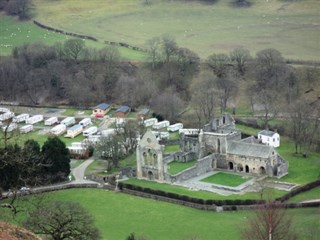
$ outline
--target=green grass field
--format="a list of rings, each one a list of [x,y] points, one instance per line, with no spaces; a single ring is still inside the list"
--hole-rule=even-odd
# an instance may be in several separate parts
[[[180,145],[176,144],[174,145],[169,145],[165,146],[165,152],[171,153],[176,152],[180,150]]]
[[[203,240],[209,240],[213,239],[218,240],[241,240],[240,232],[248,217],[252,216],[252,212],[245,211],[233,212],[224,212],[220,213],[198,210],[186,207],[128,195],[103,190],[93,189],[73,189],[62,191],[52,192],[47,194],[47,198],[52,200],[73,201],[78,202],[90,212],[94,218],[95,224],[101,232],[104,240],[125,240],[129,233],[134,232],[138,235],[143,235],[151,240],[182,240],[192,236],[197,236]],[[289,210],[288,214],[292,216],[295,228],[300,234],[300,240],[306,240],[309,227],[319,218],[319,213],[318,209],[299,209]],[[20,219],[25,218],[21,215]],[[1,211],[5,211],[2,207]]]
[[[224,185],[234,187],[238,186],[247,181],[251,179],[250,177],[243,176],[232,174],[220,172],[215,174],[201,180],[201,181],[209,183]]]
[[[247,47],[253,53],[266,48],[276,48],[287,58],[311,60],[319,60],[319,16],[320,6],[317,0],[293,1],[266,1],[252,0],[253,4],[251,8],[234,8],[230,6],[230,1],[219,1],[213,5],[196,2],[170,1],[153,0],[152,4],[146,5],[140,0],[128,0],[116,1],[108,0],[101,2],[101,0],[78,0],[76,5],[71,1],[53,1],[33,0],[36,11],[35,19],[45,24],[65,30],[94,36],[99,39],[127,43],[143,47],[148,39],[168,33],[175,37],[180,46],[189,48],[204,58],[213,53],[229,52],[236,47],[241,46]]]
[[[196,160],[193,160],[185,163],[179,162],[174,161],[168,164],[168,172],[172,175],[174,175],[178,173],[195,165],[196,164]]]
[[[37,26],[31,21],[25,21],[21,22],[12,17],[5,16],[0,13],[0,55],[10,55],[14,47],[20,46],[24,44],[31,43],[41,42],[48,45],[53,45],[58,42],[63,42],[72,37],[68,36],[43,29]],[[141,60],[145,59],[145,53],[122,47],[117,47],[123,60],[131,59],[129,60]],[[86,40],[85,45],[88,47],[97,48],[99,49],[108,46],[102,42],[97,42]]]

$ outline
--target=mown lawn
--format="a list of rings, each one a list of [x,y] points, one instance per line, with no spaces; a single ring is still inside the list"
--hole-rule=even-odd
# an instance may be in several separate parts
[[[201,181],[205,182],[210,183],[235,187],[240,185],[251,179],[250,177],[243,176],[232,174],[221,172],[219,172],[201,180]]]
[[[196,236],[200,239],[207,240],[238,240],[242,239],[240,234],[241,230],[246,224],[247,219],[252,216],[253,212],[248,211],[230,212],[223,212],[219,213],[200,210],[133,196],[129,195],[102,190],[94,189],[72,189],[70,190],[58,191],[45,194],[49,200],[73,201],[79,203],[88,210],[95,220],[95,224],[101,232],[104,240],[124,240],[132,232],[146,237],[151,240],[166,240],[170,239],[175,240],[186,239],[191,236]],[[305,240],[309,239],[307,235],[311,226],[319,219],[319,210],[314,208],[308,209],[300,209],[288,210],[288,214],[293,218],[294,227],[300,235],[298,239]],[[19,219],[23,220],[25,216],[20,215]],[[6,211],[3,207],[0,211]],[[27,206],[28,202],[22,203]]]
[[[106,0],[102,2],[98,0],[77,0],[76,7],[72,1],[53,1],[33,0],[37,14],[35,18],[45,24],[69,31],[92,35],[102,41],[106,40],[120,42],[126,42],[133,45],[144,47],[147,40],[165,34],[169,34],[175,37],[180,46],[189,48],[204,58],[213,53],[228,53],[236,47],[241,46],[248,47],[252,54],[262,49],[271,48],[278,49],[287,58],[300,59],[319,60],[319,46],[318,42],[319,36],[319,16],[320,6],[317,0],[291,1],[271,1],[251,0],[252,6],[248,8],[235,8],[230,6],[230,1],[215,1],[214,5],[196,1],[174,1],[152,0],[152,4],[144,4],[145,1],[137,0],[126,0],[120,1]]]
[[[171,184],[152,182],[154,181],[141,180],[132,178],[124,181],[123,182],[147,188],[169,192],[187,196],[192,197],[204,199],[213,199],[218,200],[233,199],[260,199],[260,194],[257,192],[252,192],[241,195],[235,194],[227,196],[205,191],[197,191],[189,190],[186,188],[174,185],[169,185]],[[272,198],[276,198],[281,196],[288,192],[285,191],[277,190],[267,188],[269,189],[265,189],[264,196],[267,196]]]
[[[165,152],[171,153],[176,152],[180,150],[180,145],[176,144],[174,145],[169,145],[165,146]]]
[[[185,162],[178,162],[174,161],[168,164],[168,170],[171,175],[174,175],[195,165],[196,164],[196,160],[193,160],[191,161],[183,163]]]

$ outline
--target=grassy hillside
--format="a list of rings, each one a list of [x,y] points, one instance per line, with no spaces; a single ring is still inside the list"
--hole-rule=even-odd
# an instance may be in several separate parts
[[[86,208],[94,216],[95,224],[101,232],[104,240],[123,240],[132,232],[148,237],[151,240],[181,240],[186,239],[191,236],[197,236],[197,239],[208,240],[214,239],[217,240],[241,240],[240,231],[245,224],[248,217],[252,216],[252,212],[243,211],[235,212],[224,212],[220,213],[204,211],[157,201],[132,196],[113,192],[95,189],[74,189],[70,190],[53,192],[48,194],[49,199],[73,201],[78,202]],[[288,212],[292,217],[296,229],[300,235],[299,239],[304,240],[308,239],[307,235],[309,226],[319,218],[319,212],[317,209],[295,209]]]
[[[72,37],[50,31],[48,31],[35,25],[32,21],[19,21],[15,18],[7,16],[0,14],[0,56],[9,55],[12,53],[12,48],[28,43],[42,42],[48,45],[52,45],[58,42],[63,42]],[[126,48],[122,47],[118,47],[122,58],[124,59],[137,60],[141,60],[145,59],[145,54],[141,52],[136,51]],[[87,47],[98,48],[102,48],[107,45],[102,42],[97,42],[86,40],[85,44]]]
[[[143,0],[123,0],[119,1],[109,0],[102,1],[98,0],[57,1],[43,0],[33,0],[37,14],[35,19],[47,25],[73,32],[92,35],[102,40],[125,42],[142,47],[147,39],[167,33],[175,37],[179,45],[189,48],[204,58],[213,53],[222,52],[228,52],[236,47],[241,46],[249,48],[252,53],[267,48],[275,48],[282,52],[285,57],[297,59],[319,60],[319,32],[320,28],[319,19],[320,6],[317,0],[289,1],[272,0],[266,1],[252,0],[253,4],[251,8],[235,8],[230,6],[230,1],[220,1],[211,5],[199,3],[195,1],[186,3],[182,1],[170,1],[152,0],[150,5],[145,5]]]

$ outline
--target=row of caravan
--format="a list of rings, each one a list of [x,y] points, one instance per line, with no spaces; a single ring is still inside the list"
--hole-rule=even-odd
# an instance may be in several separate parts
[[[2,127],[3,132],[12,132],[12,131],[17,129],[18,127],[17,123],[10,123],[9,125],[5,126]],[[33,125],[27,125],[20,127],[19,130],[21,133],[27,133],[32,131],[33,129]]]
[[[157,130],[165,128],[167,128],[167,131],[172,132],[178,131],[178,130],[183,128],[183,124],[182,123],[178,123],[171,125],[170,126],[170,122],[167,120],[162,121],[158,122],[157,118],[152,118],[145,120],[143,123],[145,127],[151,127],[152,125],[152,128]]]

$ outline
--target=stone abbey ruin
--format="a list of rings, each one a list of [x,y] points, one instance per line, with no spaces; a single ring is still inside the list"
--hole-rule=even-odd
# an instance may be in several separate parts
[[[140,141],[137,147],[137,177],[140,179],[146,179],[169,183],[182,182],[191,178],[216,170],[220,170],[246,174],[256,176],[265,175],[280,178],[288,173],[288,162],[281,157],[276,151],[274,147],[262,144],[254,136],[241,139],[241,132],[235,128],[235,121],[230,115],[226,115],[214,119],[196,134],[180,134],[180,151],[170,154],[164,154],[164,145],[160,145],[157,139],[151,131],[147,131]],[[173,161],[182,162],[188,162],[197,159],[195,165],[177,174],[173,175],[169,174],[167,165]]]

